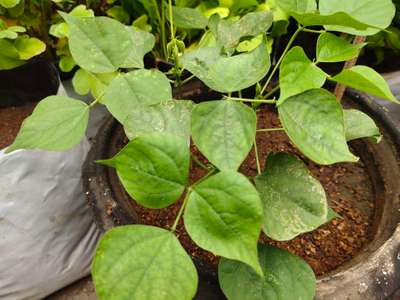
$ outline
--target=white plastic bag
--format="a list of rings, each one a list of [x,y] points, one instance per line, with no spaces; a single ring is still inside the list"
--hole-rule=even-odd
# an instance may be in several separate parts
[[[89,274],[91,261],[100,233],[96,227],[89,208],[86,203],[83,190],[81,176],[81,169],[90,147],[89,142],[85,138],[81,143],[70,150],[62,152],[20,150],[7,154],[0,150],[0,300],[40,299]],[[98,121],[100,117],[98,113],[94,119]],[[63,90],[58,94],[66,94]]]

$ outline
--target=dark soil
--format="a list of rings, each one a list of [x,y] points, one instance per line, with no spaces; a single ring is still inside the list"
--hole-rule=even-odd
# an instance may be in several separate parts
[[[287,151],[296,154],[306,163],[311,172],[323,185],[327,194],[330,207],[341,215],[344,219],[336,219],[312,232],[301,235],[293,240],[286,242],[277,242],[267,238],[263,233],[260,237],[260,241],[286,249],[293,253],[302,257],[308,262],[318,276],[328,273],[351,259],[372,237],[372,227],[374,211],[374,195],[370,179],[362,162],[356,163],[343,163],[330,166],[318,166],[301,155],[297,149],[293,146],[284,132],[278,131],[274,132],[262,132],[257,134],[257,142],[262,168],[264,167],[264,160],[269,152]],[[134,206],[141,223],[165,228],[169,228],[173,223],[181,205],[182,199],[165,209],[147,209],[134,202]],[[199,259],[213,266],[217,265],[219,258],[210,253],[199,248],[190,238],[184,228],[183,219],[181,219],[177,228],[177,233],[182,244],[191,256]],[[276,113],[268,108],[258,112],[258,128],[264,128],[281,127]],[[239,170],[247,176],[257,176],[256,161],[253,149]],[[194,182],[206,174],[206,171],[192,164],[189,181]],[[209,163],[193,145],[190,150],[204,163]],[[121,142],[120,149],[127,142],[126,138]],[[111,207],[109,213],[112,213]]]
[[[12,107],[0,108],[0,150],[11,144],[14,140],[17,134],[24,119],[30,115],[35,107],[37,103],[32,102],[22,106],[16,107]]]

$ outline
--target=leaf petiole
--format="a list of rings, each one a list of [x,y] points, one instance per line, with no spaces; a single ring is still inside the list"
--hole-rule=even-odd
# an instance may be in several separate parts
[[[277,102],[275,99],[265,99],[267,100],[261,99],[255,99],[241,98],[225,96],[224,99],[227,100],[237,101],[246,102],[257,103],[274,104]]]

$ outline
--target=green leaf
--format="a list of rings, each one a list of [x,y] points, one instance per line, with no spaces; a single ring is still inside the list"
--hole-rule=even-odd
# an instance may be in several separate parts
[[[92,273],[97,295],[101,300],[110,300],[133,299],[137,300],[158,299],[192,299],[196,293],[198,281],[197,271],[192,261],[180,244],[177,238],[169,231],[157,227],[141,225],[130,225],[113,228],[104,235],[98,244],[92,267]]]
[[[15,41],[15,46],[19,53],[20,59],[27,60],[42,53],[46,50],[46,44],[38,39],[33,37],[30,37],[26,35],[22,35],[24,36],[19,36]]]
[[[14,45],[14,44],[9,41],[4,39],[0,39],[0,70],[5,70],[12,69],[21,65],[25,63],[24,61],[19,58],[19,54],[18,51]]]
[[[64,72],[68,72],[72,71],[75,66],[76,66],[75,62],[72,57],[73,56],[62,56],[60,59],[59,64],[60,70]]]
[[[10,8],[14,7],[19,4],[21,0],[0,0],[0,5],[6,8]]]
[[[157,104],[150,106],[139,106],[133,110],[126,120],[124,122],[124,128],[127,135],[130,140],[142,135],[155,132],[166,132],[185,139],[189,146],[190,142],[191,128],[190,126],[191,122],[191,115],[194,104],[192,101],[178,100],[172,100],[170,101],[164,101],[159,104]]]
[[[257,243],[260,233],[262,218],[262,206],[257,191],[244,175],[231,171],[224,171],[213,176],[194,186],[188,200],[184,215],[186,229],[190,236],[200,247],[217,255],[232,259],[241,261],[252,267],[258,274],[262,274],[257,255]]]
[[[285,56],[280,67],[280,90],[281,88],[280,103],[282,103],[285,99],[311,89],[322,87],[326,80],[327,74],[320,69],[316,64],[310,61],[301,47],[297,46],[289,51]]]
[[[193,8],[185,7],[181,7],[173,6],[172,9],[173,13],[174,25],[180,28],[187,29],[205,29],[208,23],[208,19],[198,10]]]
[[[373,139],[378,144],[382,138],[381,134],[373,119],[364,113],[355,109],[345,109],[344,112],[344,117],[345,131],[347,142],[355,139],[364,138],[368,137]]]
[[[397,103],[400,103],[396,98],[391,91],[389,86],[383,77],[378,73],[374,70],[366,66],[359,66],[355,66],[349,69],[346,69],[337,75],[329,79],[334,81],[359,90],[378,97]]]
[[[327,223],[337,218],[339,219],[343,219],[338,213],[331,208],[329,206],[328,210],[327,219],[326,223]]]
[[[317,5],[315,0],[275,0],[276,4],[282,9],[286,12],[289,13],[295,12],[301,14],[307,13],[311,13],[317,10]]]
[[[74,89],[77,93],[81,95],[87,95],[90,91],[95,98],[100,98],[104,94],[105,90],[113,79],[117,77],[117,72],[98,74],[91,73],[83,69],[79,69],[74,75],[72,82]]]
[[[131,41],[135,45],[131,50],[129,55],[121,67],[126,68],[144,68],[144,64],[143,60],[145,54],[149,52],[153,49],[155,42],[155,38],[152,34],[142,30],[131,27],[127,27],[127,30],[131,32]]]
[[[319,9],[322,15],[331,14],[341,12],[347,13],[349,15],[353,18],[363,23],[376,28],[369,28],[366,30],[356,30],[343,24],[345,26],[326,26],[328,30],[344,32],[355,35],[373,35],[380,31],[380,29],[385,29],[390,25],[395,14],[395,7],[391,0],[319,0]]]
[[[238,21],[226,20],[220,20],[216,27],[217,39],[218,43],[226,49],[224,50],[231,50],[235,48],[243,37],[254,37],[260,34],[264,33],[271,27],[273,20],[273,15],[271,11],[262,11],[256,12],[249,13],[244,16]]]
[[[257,121],[255,112],[249,107],[241,103],[227,100],[213,101],[206,102],[196,105],[192,113],[192,137],[195,144],[198,148],[207,158],[212,163],[220,170],[237,170],[252,148],[256,132],[256,123]]]
[[[69,28],[69,45],[73,58],[79,66],[93,73],[106,73],[113,72],[124,65],[135,45],[132,41],[130,29],[117,21],[107,17],[76,17],[60,12],[62,16],[68,24]]]
[[[317,12],[313,13],[303,13],[305,14],[291,13],[291,14],[298,22],[304,26],[332,25],[347,26],[347,27],[359,30],[366,30],[372,27],[365,24],[355,19],[350,15],[344,12],[338,12],[330,14],[323,15]]]
[[[310,300],[314,299],[316,284],[316,278],[310,266],[302,259],[284,250],[275,247],[259,245],[259,260],[265,275],[261,277],[245,264],[235,261],[227,259],[221,258],[218,269],[218,275],[221,288],[228,299],[233,300]]]
[[[349,60],[358,56],[361,48],[366,44],[352,44],[341,38],[333,34],[325,32],[320,35],[318,39],[317,46],[317,62],[339,62]]]
[[[38,103],[31,116],[25,119],[17,136],[14,142],[6,151],[7,153],[18,149],[36,149],[56,151],[66,150],[79,143],[84,135],[87,127],[89,114],[89,107],[84,102],[67,97],[59,96],[49,96]]]
[[[311,231],[317,228],[325,222],[327,218],[328,205],[323,187],[315,178],[313,178],[305,165],[302,161],[293,155],[282,152],[269,154],[266,163],[266,169],[262,174],[255,177],[255,182],[263,204],[264,212],[263,230],[267,236],[275,240],[282,241],[290,240],[300,234]]]
[[[114,117],[120,122],[124,123],[130,113],[140,106],[143,106],[155,104],[172,99],[172,90],[168,78],[161,72],[155,69],[151,70],[147,70],[143,69],[130,72],[116,77],[107,88],[103,98],[101,98],[101,103],[105,104]]]
[[[115,19],[122,23],[128,23],[130,18],[128,13],[126,12],[122,6],[118,5],[114,5],[106,11],[106,14],[114,19]]]
[[[230,10],[233,12],[236,12],[242,9],[249,9],[253,7],[258,6],[259,4],[257,0],[233,0],[229,1],[229,0],[226,2],[233,2],[231,8],[230,6]],[[220,6],[224,6],[221,3],[221,1],[218,2],[220,2]]]
[[[345,135],[343,111],[339,103],[333,95],[327,91],[322,89],[314,89],[289,98],[278,107],[279,116],[285,130],[291,140],[302,152],[307,157],[317,163],[323,165],[327,165],[339,162],[354,162],[359,160],[349,150],[346,142]]]
[[[228,57],[221,54],[220,49],[216,47],[211,48],[202,48],[189,52],[182,57],[182,62],[183,66],[202,81],[209,87],[220,92],[232,92],[241,90],[251,86],[262,79],[268,71],[270,67],[270,59],[266,43],[264,41],[260,46],[250,52]]]
[[[118,175],[125,189],[132,198],[142,205],[149,208],[161,208],[169,206],[177,200],[183,192],[187,183],[189,171],[190,154],[185,140],[170,134],[157,132],[140,136],[127,144],[116,156],[108,160],[99,161],[99,163],[115,167]]]

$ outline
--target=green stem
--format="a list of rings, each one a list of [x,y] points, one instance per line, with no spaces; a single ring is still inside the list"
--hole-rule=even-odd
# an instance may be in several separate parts
[[[193,161],[200,167],[204,169],[205,170],[210,171],[210,168],[208,167],[199,160],[196,156],[192,154],[191,156]]]
[[[262,95],[265,91],[267,87],[270,83],[272,79],[279,67],[282,61],[286,54],[289,50],[299,33],[303,30],[303,28],[299,26],[289,41],[286,47],[277,63],[272,71],[269,76],[267,80],[262,89],[260,94]]]
[[[217,169],[213,167],[213,169],[211,169],[208,173],[193,184],[192,184],[190,188],[192,188],[199,184],[208,178],[212,175],[217,171]]]
[[[305,28],[303,28],[302,31],[312,33],[316,33],[318,34],[326,32],[325,30],[316,30]]]
[[[261,167],[259,157],[257,145],[256,139],[254,137],[254,149],[256,161],[257,166],[257,170],[258,174],[261,174]]]
[[[283,128],[267,128],[263,129],[257,129],[257,132],[271,132],[278,131],[282,131],[285,129]]]
[[[185,84],[194,78],[195,78],[195,75],[191,75],[191,76],[187,78],[181,82],[181,85]]]
[[[229,97],[224,97],[225,100],[239,101],[244,102],[261,103],[270,104],[274,104],[278,101],[271,99],[251,99],[243,98],[231,97],[227,96]]]
[[[175,220],[171,228],[171,231],[174,232],[175,232],[176,228],[183,213],[190,195],[191,191],[191,190],[190,186],[186,192],[186,194],[182,204],[179,210]]]
[[[174,40],[175,38],[174,24],[172,8],[172,0],[168,0],[169,16],[170,24],[171,36],[171,40]]]
[[[163,56],[166,61],[168,59],[167,55],[167,46],[166,37],[165,26],[165,22],[166,18],[165,17],[164,0],[162,0],[161,3],[161,23],[162,21],[161,28],[161,40],[162,42]]]
[[[271,97],[274,93],[280,89],[280,86],[278,85],[276,86],[268,93],[263,97],[266,98],[266,99]]]

